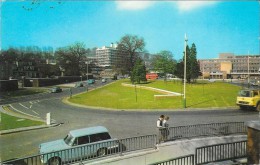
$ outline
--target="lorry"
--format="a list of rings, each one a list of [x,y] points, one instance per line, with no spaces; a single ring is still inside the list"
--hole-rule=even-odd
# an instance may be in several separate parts
[[[260,112],[260,89],[242,89],[244,90],[240,90],[237,97],[236,104],[237,105],[241,108],[239,109],[254,109]]]

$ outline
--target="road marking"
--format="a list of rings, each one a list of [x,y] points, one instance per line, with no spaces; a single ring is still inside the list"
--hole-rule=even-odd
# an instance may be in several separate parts
[[[39,103],[41,101],[39,100],[34,100],[36,101],[31,101],[28,103],[32,104]]]
[[[38,113],[33,110],[31,111],[33,112],[38,115],[40,115]]]
[[[15,108],[10,104],[8,105],[14,110],[25,115],[37,118],[41,118],[40,117],[28,114],[18,110]]]
[[[21,103],[18,104],[27,109],[30,109]]]

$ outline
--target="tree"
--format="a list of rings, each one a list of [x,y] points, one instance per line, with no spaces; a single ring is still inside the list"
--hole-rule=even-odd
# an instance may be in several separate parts
[[[154,70],[159,72],[163,74],[164,76],[165,81],[167,78],[166,74],[168,73],[173,74],[176,67],[176,60],[173,59],[173,54],[169,51],[162,51],[157,54],[158,55],[153,56],[152,61],[152,65]]]
[[[193,42],[191,49],[187,44],[186,51],[186,79],[188,83],[192,82],[190,81],[196,79],[200,75],[201,75],[199,64],[197,60],[197,53],[195,44]],[[184,56],[183,54],[183,59],[177,63],[177,68],[175,72],[175,75],[181,78],[184,78],[184,71],[183,73],[184,67]]]
[[[85,64],[87,50],[85,49],[85,45],[82,43],[75,43],[75,44],[63,48],[59,48],[55,53],[56,53],[58,63],[63,70],[65,71],[65,75],[80,75],[84,73],[85,73],[86,67],[86,62]]]
[[[144,39],[137,36],[127,35],[123,36],[125,37],[120,38],[122,39],[117,43],[118,45],[117,50],[118,48],[118,53],[122,53],[127,54],[128,57],[124,58],[124,60],[126,63],[122,66],[120,67],[124,67],[124,69],[128,71],[129,74],[132,70],[136,60],[138,56],[138,52],[142,52],[144,50],[145,44]]]
[[[201,75],[199,63],[197,59],[197,56],[196,45],[193,43],[190,50],[190,54],[191,68],[191,78],[193,81]]]
[[[136,83],[136,81],[139,85],[141,81],[145,81],[145,82],[147,81],[146,76],[146,69],[145,65],[141,59],[139,58],[138,58],[133,68],[133,70],[131,76],[131,81],[132,83]]]

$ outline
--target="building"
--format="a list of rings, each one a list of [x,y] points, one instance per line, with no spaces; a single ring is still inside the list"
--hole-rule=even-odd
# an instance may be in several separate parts
[[[200,65],[200,69],[202,73],[202,77],[205,78],[221,79],[234,78],[249,78],[247,77],[254,78],[259,78],[260,74],[260,55],[235,55],[232,53],[219,53],[219,58],[213,59],[200,59],[199,61]]]
[[[112,66],[116,66],[116,65],[121,63],[124,60],[128,60],[125,58],[129,56],[128,55],[126,52],[119,52],[119,51],[116,44],[111,43],[110,47],[104,46],[101,48],[97,48],[96,51],[97,65],[103,67],[111,68]]]

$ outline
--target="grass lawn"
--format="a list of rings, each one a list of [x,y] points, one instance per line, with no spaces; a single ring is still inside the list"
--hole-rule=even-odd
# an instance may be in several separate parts
[[[73,97],[69,99],[70,102],[80,104],[91,106],[103,107],[119,109],[150,109],[154,110],[159,109],[178,109],[183,108],[183,97],[181,96],[172,97],[156,99],[154,97],[155,94],[160,94],[160,93],[148,90],[122,86],[121,83],[130,83],[129,80],[119,80],[114,83],[104,87],[82,94]],[[186,84],[186,104],[187,108],[197,108],[220,107],[224,107],[235,106],[236,96],[238,92],[241,88],[237,86],[221,82],[211,82],[206,81],[202,82],[198,82],[195,84]],[[183,84],[179,81],[169,81],[165,82],[160,80],[157,80],[143,85],[171,91],[181,93],[183,93]]]
[[[21,118],[19,118],[5,114],[6,113],[0,113],[0,130],[5,130],[18,128],[25,127],[41,125],[45,124],[43,122],[30,120]]]

